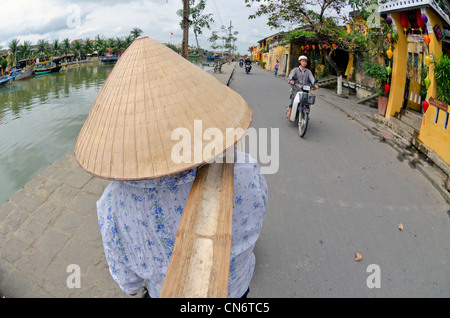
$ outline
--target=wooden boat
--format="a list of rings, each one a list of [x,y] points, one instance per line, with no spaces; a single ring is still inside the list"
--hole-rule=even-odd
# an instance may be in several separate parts
[[[34,64],[23,70],[18,74],[15,76],[15,80],[22,80],[27,79],[31,77],[34,71],[35,66]]]
[[[55,72],[59,72],[61,68],[65,66],[67,64],[56,64],[53,62],[49,61],[45,61],[45,62],[36,63],[35,67],[34,68],[34,74],[38,75],[51,73]]]
[[[103,56],[101,60],[101,62],[107,64],[111,64],[117,62],[117,57],[113,56],[109,54],[108,54],[104,56]]]
[[[5,86],[9,81],[14,80],[14,77],[10,76],[2,76],[4,77],[0,77],[0,87],[3,86]]]

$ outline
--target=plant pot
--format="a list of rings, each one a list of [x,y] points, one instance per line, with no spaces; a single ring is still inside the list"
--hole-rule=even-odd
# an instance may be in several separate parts
[[[380,115],[385,116],[388,102],[389,99],[387,97],[383,96],[378,96],[378,111]]]

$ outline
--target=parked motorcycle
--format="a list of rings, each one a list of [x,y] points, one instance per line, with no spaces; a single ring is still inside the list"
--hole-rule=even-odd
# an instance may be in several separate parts
[[[295,85],[301,89],[296,95],[293,102],[291,114],[289,120],[292,122],[298,122],[299,134],[301,138],[305,135],[308,125],[309,120],[310,106],[315,103],[315,96],[309,93],[316,88],[314,88],[317,82],[316,80],[313,87],[306,85],[301,86],[297,84]]]

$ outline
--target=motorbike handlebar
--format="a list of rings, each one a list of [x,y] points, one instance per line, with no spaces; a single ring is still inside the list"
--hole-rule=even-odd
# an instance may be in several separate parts
[[[318,85],[316,84],[313,85],[315,86],[311,86],[311,90],[316,90],[316,89],[315,85]],[[302,85],[296,84],[295,85],[295,86],[301,89],[302,87]]]

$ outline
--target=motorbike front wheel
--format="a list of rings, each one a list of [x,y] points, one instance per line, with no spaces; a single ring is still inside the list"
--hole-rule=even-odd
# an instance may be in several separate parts
[[[302,110],[299,115],[298,122],[299,133],[300,137],[303,137],[305,135],[308,125],[309,118],[309,114],[304,110]]]

